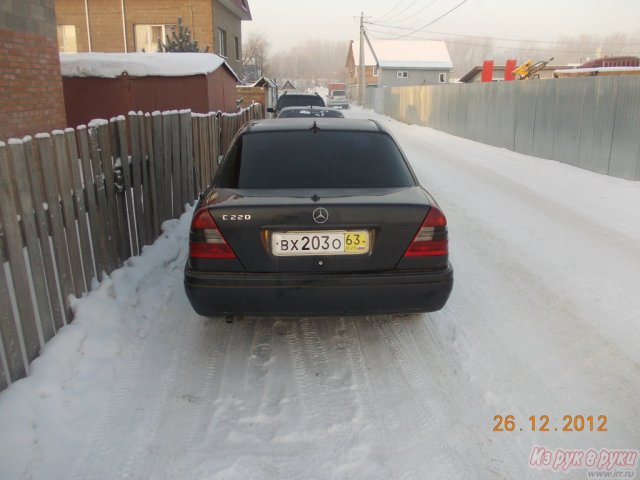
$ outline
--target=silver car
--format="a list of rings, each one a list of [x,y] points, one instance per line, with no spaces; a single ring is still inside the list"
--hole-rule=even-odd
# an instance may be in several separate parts
[[[335,108],[340,108],[349,109],[349,98],[345,90],[332,90],[328,98],[328,107]]]

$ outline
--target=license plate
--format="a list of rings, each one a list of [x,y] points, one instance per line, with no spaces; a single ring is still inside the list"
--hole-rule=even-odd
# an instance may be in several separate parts
[[[365,254],[369,252],[369,233],[366,229],[357,231],[335,231],[295,232],[277,232],[272,234],[272,253],[276,256],[332,255],[346,255]]]

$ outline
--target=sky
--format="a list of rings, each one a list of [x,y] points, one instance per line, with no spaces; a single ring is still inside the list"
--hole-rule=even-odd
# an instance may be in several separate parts
[[[461,35],[488,36],[513,40],[555,40],[562,35],[596,34],[603,35],[619,32],[630,34],[640,33],[640,0],[539,0],[533,1],[513,0],[467,0],[462,5],[423,31],[414,34],[414,38],[439,39],[441,33]],[[393,37],[423,27],[465,0],[323,0],[249,0],[253,21],[243,22],[243,34],[245,38],[253,32],[262,33],[269,41],[273,52],[286,49],[305,39],[352,40],[358,36],[359,17],[361,12],[372,22],[400,26],[404,30],[383,28],[378,25],[367,25],[368,30],[373,37]],[[439,34],[426,34],[425,31],[435,31]],[[392,32],[387,35],[379,32]]]

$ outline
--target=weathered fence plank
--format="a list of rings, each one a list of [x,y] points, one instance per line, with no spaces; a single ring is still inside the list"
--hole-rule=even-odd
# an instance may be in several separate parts
[[[164,210],[165,216],[162,221],[173,218],[173,194],[169,194],[172,190],[172,155],[173,147],[172,143],[173,139],[171,129],[171,118],[169,114],[171,112],[162,112],[163,134],[164,143],[163,144],[164,160],[163,164],[164,178],[163,191],[165,192],[164,201]]]
[[[146,240],[145,245],[152,244],[155,238],[153,231],[153,222],[151,196],[151,190],[149,170],[149,164],[147,142],[146,124],[142,112],[138,112],[137,119],[140,131],[139,141],[140,141],[142,194],[143,212],[143,226],[145,230],[145,234]]]
[[[127,248],[129,255],[139,255],[138,240],[135,225],[135,218],[133,198],[131,165],[129,159],[129,153],[127,136],[126,121],[123,116],[119,116],[110,123],[117,131],[119,149],[118,154],[120,158],[122,171],[124,188],[123,195],[123,201],[125,209],[124,213],[128,231]]]
[[[53,132],[52,139],[54,145],[56,169],[60,196],[62,207],[64,225],[66,236],[67,247],[69,251],[69,259],[71,267],[75,296],[79,298],[87,289],[84,279],[81,261],[81,252],[79,246],[75,215],[67,166],[69,162],[66,147],[64,133],[58,130]]]
[[[182,175],[180,159],[181,154],[180,135],[179,115],[177,111],[173,111],[170,115],[172,143],[172,153],[171,157],[172,167],[172,187],[173,196],[172,217],[175,218],[181,214],[184,208],[184,205],[182,201],[183,197],[181,189],[182,183]]]
[[[104,225],[100,220],[97,203],[97,193],[95,187],[95,182],[91,164],[89,138],[86,126],[82,125],[77,128],[80,148],[80,156],[85,194],[85,199],[88,211],[91,241],[97,279],[101,281],[106,268],[105,255],[106,248],[105,244],[106,240],[106,236],[104,230]]]
[[[37,225],[27,169],[24,152],[24,144],[22,142],[9,144],[11,153],[8,157],[8,164],[12,177],[12,182],[17,191],[16,197],[18,210],[21,220],[23,232],[28,254],[32,281],[40,322],[40,328],[42,335],[42,343],[48,341],[55,333],[46,281],[44,261],[40,249],[40,245],[38,240]]]
[[[25,262],[23,251],[23,240],[18,222],[16,205],[9,175],[6,148],[1,148],[0,153],[0,218],[4,226],[3,231],[4,235],[18,313],[20,321],[27,363],[31,361],[37,357],[40,347],[40,342],[34,308],[31,298],[31,292],[27,270],[28,266]]]
[[[118,248],[119,264],[131,256],[131,252],[129,228],[127,217],[127,206],[126,189],[124,183],[124,170],[127,163],[128,155],[128,151],[122,147],[117,126],[120,117],[112,117],[109,123],[109,132],[111,140],[111,150],[113,161],[114,173],[115,196],[117,207],[118,233],[119,237]]]
[[[9,210],[10,206],[4,206],[0,205],[0,334],[2,338],[4,351],[7,364],[6,367],[9,378],[2,381],[5,385],[10,381],[14,381],[22,377],[26,374],[26,365],[22,354],[20,338],[15,317],[11,304],[9,286],[5,276],[4,265],[7,260],[5,252],[5,242],[2,240],[7,240],[6,228],[4,222],[4,210]],[[5,177],[1,170],[4,170],[6,156],[5,143],[0,141],[0,179],[4,180]],[[1,186],[0,195],[4,195],[9,192],[2,183]]]
[[[50,136],[47,134],[35,136],[40,154],[42,172],[44,183],[48,214],[52,231],[52,235],[59,283],[64,305],[64,310],[67,321],[71,320],[71,312],[69,306],[69,296],[75,294],[69,255],[67,248],[67,241],[64,230],[64,223],[60,201],[60,194],[56,178],[53,149]]]
[[[46,196],[42,174],[41,160],[39,155],[34,155],[34,145],[31,137],[27,137],[23,140],[25,159],[25,167],[27,167],[31,185],[31,192],[37,220],[37,225],[40,249],[44,263],[46,281],[47,285],[51,309],[54,325],[56,331],[64,325],[65,321],[64,305],[61,302],[61,297],[58,280],[56,276],[54,265],[55,261],[51,246],[48,212],[45,208],[45,200]]]
[[[87,290],[91,288],[91,284],[92,278],[96,275],[91,247],[90,230],[87,215],[87,210],[82,182],[82,176],[75,133],[74,129],[69,128],[65,130],[65,137],[68,153],[68,160],[67,171],[70,175],[70,179],[76,213],[77,226],[78,228],[83,270],[85,279],[87,286]]]
[[[158,194],[156,182],[156,176],[155,172],[156,166],[154,150],[153,133],[153,129],[151,116],[147,113],[144,117],[145,135],[145,140],[148,150],[148,181],[150,192],[150,199],[149,208],[152,210],[150,215],[151,225],[151,238],[154,239],[160,234],[160,228],[158,210]]]
[[[140,131],[137,113],[130,112],[128,116],[129,120],[129,125],[131,133],[131,155],[132,175],[133,201],[135,212],[135,220],[138,243],[138,251],[141,252],[143,247],[148,242],[144,225],[144,215],[142,205],[142,184],[141,161]]]
[[[110,227],[112,263],[111,271],[116,269],[126,259],[119,256],[119,252],[124,250],[122,237],[124,236],[120,233],[119,221],[118,220],[113,158],[111,150],[111,142],[110,131],[108,122],[104,121],[97,126],[98,137],[100,146],[99,153],[99,159],[104,175],[105,192],[107,207],[107,216],[110,217]]]
[[[92,182],[95,186],[97,201],[98,214],[96,221],[103,225],[101,243],[104,267],[106,272],[110,272],[117,268],[117,255],[114,243],[113,229],[111,217],[109,213],[107,202],[105,176],[102,169],[101,154],[102,143],[100,139],[99,130],[99,125],[93,123],[90,127],[89,133],[90,157],[92,166],[93,176]]]
[[[164,136],[162,118],[161,113],[156,111],[152,115],[152,129],[154,161],[155,187],[157,194],[155,206],[157,211],[158,233],[160,232],[161,225],[166,219],[166,202],[167,192],[164,188],[165,164]]]
[[[191,204],[194,199],[194,189],[193,182],[194,178],[193,171],[194,166],[193,157],[193,150],[191,110],[185,110],[180,113],[180,137],[181,149],[182,197],[182,206],[187,203]]]

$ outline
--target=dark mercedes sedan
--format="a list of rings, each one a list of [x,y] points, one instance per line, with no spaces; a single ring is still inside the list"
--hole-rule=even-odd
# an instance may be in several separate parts
[[[453,272],[448,257],[447,219],[431,195],[419,184],[401,149],[387,130],[375,121],[315,118],[252,121],[239,131],[225,157],[210,189],[202,194],[194,213],[191,226],[189,256],[185,270],[186,293],[196,313],[207,316],[226,314],[286,315],[353,315],[427,312],[441,309],[449,297],[453,283]]]

